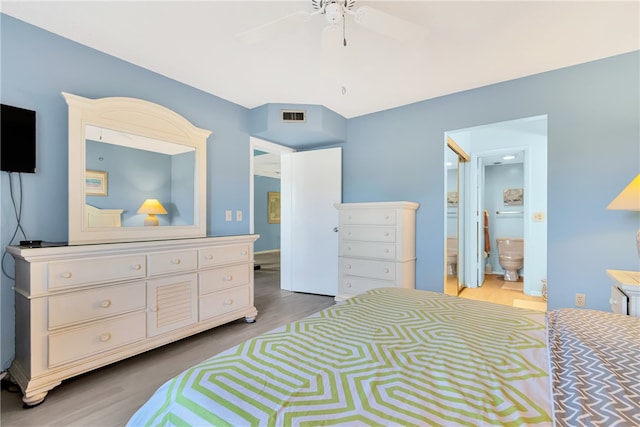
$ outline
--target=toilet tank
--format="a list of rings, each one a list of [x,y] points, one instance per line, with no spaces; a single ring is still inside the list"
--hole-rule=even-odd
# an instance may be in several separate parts
[[[446,246],[448,255],[455,254],[457,254],[458,248],[457,238],[455,237],[447,237],[447,242]]]
[[[504,237],[496,238],[497,246],[499,254],[515,254],[522,255],[524,251],[524,240],[521,238]]]

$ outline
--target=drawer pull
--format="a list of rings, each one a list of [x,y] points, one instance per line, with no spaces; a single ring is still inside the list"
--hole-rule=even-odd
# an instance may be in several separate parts
[[[233,299],[227,299],[229,300],[225,300],[224,303],[225,306],[228,306],[233,304]]]
[[[72,273],[70,272],[66,272],[62,274],[63,278],[64,278],[68,279],[72,277]]]
[[[101,302],[100,305],[103,308],[107,308],[111,306],[112,305],[112,301],[108,299]]]
[[[133,268],[136,270],[141,270],[142,266],[139,264],[135,264]]]
[[[247,255],[247,251],[245,250],[243,250],[239,253],[244,256],[245,255]]]
[[[389,273],[389,268],[385,268],[384,271],[384,273]]]
[[[206,260],[211,260],[213,259],[213,255],[211,254],[207,254],[205,257]]]
[[[347,264],[346,267],[347,269],[351,269],[351,265],[349,264]]]
[[[389,215],[385,215],[384,218],[385,219],[389,219],[390,218]]]
[[[228,275],[224,277],[223,280],[223,281],[228,282],[226,281],[231,281],[233,280],[233,276],[232,275]]]
[[[150,307],[150,311],[152,312],[156,312],[158,311],[158,307],[156,306],[152,306],[154,307]]]
[[[385,253],[389,253],[390,251],[391,250],[387,249],[386,248]]]
[[[389,232],[385,232],[384,235],[386,237],[390,236],[389,235]]]
[[[348,250],[346,251],[350,251],[353,249],[350,247],[345,248]]]
[[[346,285],[347,288],[351,288],[352,286],[353,285],[349,282],[347,282]]]
[[[177,259],[172,260],[172,263],[177,265],[181,263],[181,260],[179,258],[175,258]]]
[[[112,337],[113,336],[109,333],[105,333],[101,335],[100,335],[99,339],[101,342],[105,342],[109,341]]]

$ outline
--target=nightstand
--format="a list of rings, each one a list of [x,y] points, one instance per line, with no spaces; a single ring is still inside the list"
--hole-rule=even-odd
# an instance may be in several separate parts
[[[611,291],[610,303],[613,311],[616,313],[640,317],[640,272],[636,271],[606,270],[607,273],[614,281]]]

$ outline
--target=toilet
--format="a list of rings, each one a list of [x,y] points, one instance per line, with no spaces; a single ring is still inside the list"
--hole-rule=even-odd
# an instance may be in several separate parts
[[[458,243],[456,237],[447,237],[447,242],[446,246],[447,250],[447,275],[457,275],[457,264],[458,254],[457,255],[458,248]]]
[[[496,238],[499,262],[500,266],[505,270],[504,277],[504,281],[518,281],[519,277],[518,270],[523,267],[524,251],[524,242],[522,238],[513,238],[507,237],[505,238]]]

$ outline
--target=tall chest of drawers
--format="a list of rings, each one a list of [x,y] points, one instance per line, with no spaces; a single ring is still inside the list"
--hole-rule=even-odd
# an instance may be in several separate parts
[[[342,301],[364,291],[382,287],[394,287],[415,288],[415,219],[419,203],[400,201],[394,202],[360,203],[341,203],[333,205],[339,210],[339,289],[335,301]]]
[[[42,401],[49,391],[65,379],[243,317],[251,323],[258,313],[254,305],[253,272],[253,244],[258,235],[248,235],[160,241],[32,248],[8,247],[16,262],[15,303],[16,315],[16,356],[8,372],[22,389],[25,405],[35,405]]]

